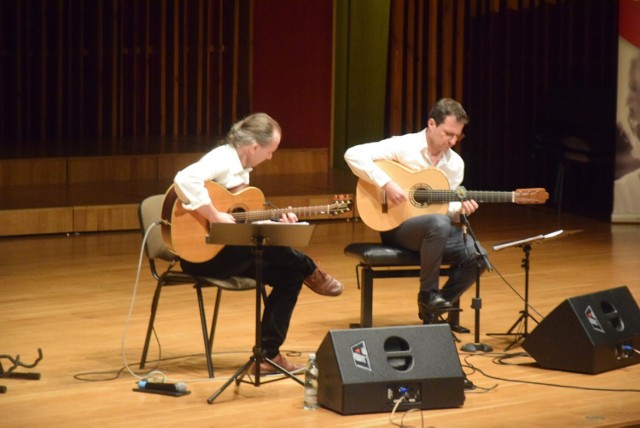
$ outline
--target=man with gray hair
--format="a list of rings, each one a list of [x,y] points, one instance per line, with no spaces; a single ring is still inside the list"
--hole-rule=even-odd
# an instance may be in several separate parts
[[[174,180],[176,192],[185,209],[195,211],[210,223],[235,223],[235,217],[230,213],[216,208],[216,201],[212,201],[205,185],[206,181],[214,181],[233,193],[249,185],[249,174],[254,167],[271,158],[279,146],[282,132],[278,123],[265,113],[255,113],[234,124],[223,141],[198,161],[177,173]],[[342,293],[343,287],[341,283],[318,268],[312,259],[305,254],[290,247],[266,246],[263,250],[263,281],[273,288],[266,301],[262,319],[262,350],[265,357],[290,372],[300,371],[304,366],[290,363],[281,355],[279,350],[286,337],[293,311],[303,283],[319,295],[336,296]],[[181,259],[181,268],[191,275],[222,278],[234,276],[241,276],[255,278],[256,270],[252,248],[247,246],[225,246],[211,260],[195,263]],[[261,374],[278,373],[269,363],[263,361],[260,365]],[[295,213],[284,213],[279,221],[289,223],[297,222]]]

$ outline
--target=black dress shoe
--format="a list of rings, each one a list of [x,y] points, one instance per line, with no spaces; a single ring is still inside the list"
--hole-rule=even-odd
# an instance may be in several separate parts
[[[450,327],[452,331],[458,333],[463,334],[470,333],[470,330],[467,328],[458,324],[452,323],[450,323]]]
[[[427,301],[425,305],[425,310],[428,312],[436,312],[449,310],[455,308],[450,302],[446,300],[438,293],[430,293]]]
[[[435,292],[430,293],[420,292],[418,296],[419,318],[426,324],[431,324],[437,320],[438,315],[449,310],[454,309],[453,305],[442,297],[439,293]]]

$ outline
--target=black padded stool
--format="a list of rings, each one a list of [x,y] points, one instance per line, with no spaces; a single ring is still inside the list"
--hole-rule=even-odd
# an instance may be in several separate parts
[[[361,305],[360,324],[353,324],[350,326],[367,328],[372,326],[372,314],[373,282],[375,278],[389,278],[420,277],[420,257],[418,252],[408,250],[379,243],[352,243],[345,247],[344,254],[357,259],[359,263],[356,267],[356,273],[358,277],[358,285],[361,291]],[[457,310],[450,313],[450,322],[458,325],[459,301],[451,302]],[[440,272],[441,276],[448,275],[449,267],[442,266]]]

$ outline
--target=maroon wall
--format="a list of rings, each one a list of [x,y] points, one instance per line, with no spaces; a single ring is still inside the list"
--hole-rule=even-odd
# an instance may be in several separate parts
[[[279,122],[283,129],[283,138],[281,148],[329,148],[331,140],[331,128],[333,0],[256,0],[254,13],[253,60],[253,110],[266,112]]]

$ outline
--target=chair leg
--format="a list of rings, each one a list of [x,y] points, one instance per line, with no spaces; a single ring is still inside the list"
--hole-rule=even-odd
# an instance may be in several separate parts
[[[158,304],[163,284],[162,280],[159,280],[157,284],[156,288],[152,302],[151,308],[151,312],[147,331],[141,359],[139,364],[140,370],[145,368],[148,351],[150,345],[150,341],[153,330]]]
[[[222,294],[222,289],[216,286],[217,290],[215,304],[209,334],[209,349],[212,353],[216,329],[218,317]]]
[[[212,361],[211,350],[209,346],[209,337],[207,329],[206,317],[203,298],[202,293],[202,288],[200,284],[195,285],[199,307],[203,337],[205,349],[205,353],[209,375],[210,379],[214,377],[214,373]]]
[[[372,326],[372,311],[373,289],[373,271],[368,267],[363,266],[361,270],[361,280],[362,284],[361,293],[361,319],[360,323],[362,328],[368,328]]]

